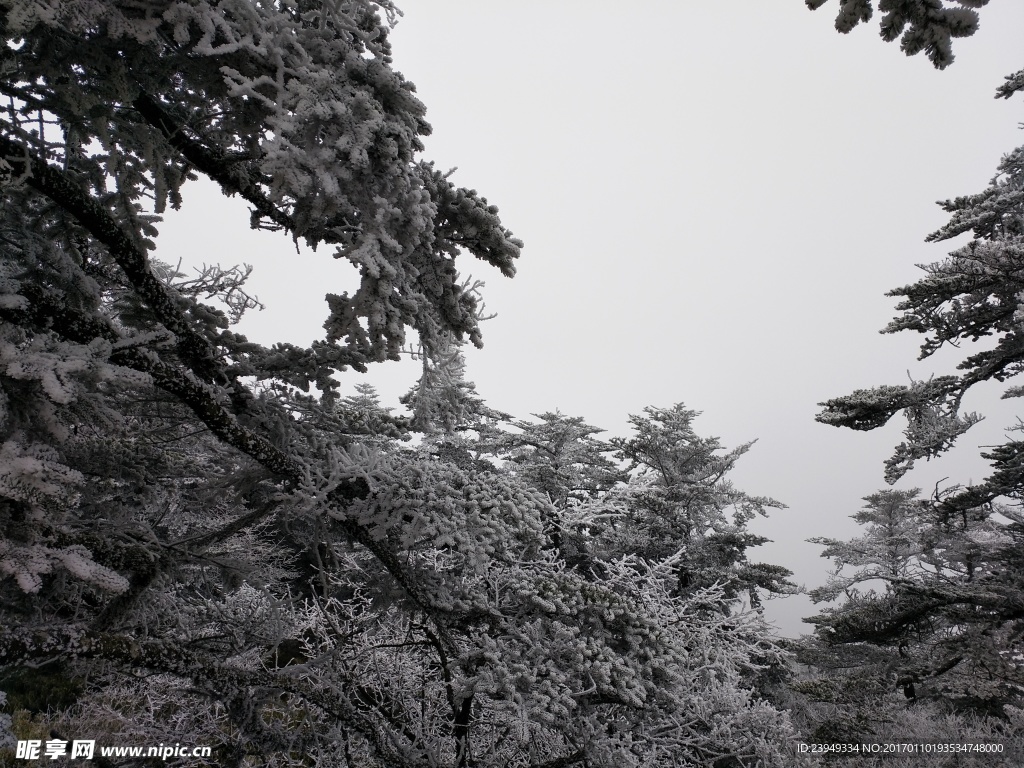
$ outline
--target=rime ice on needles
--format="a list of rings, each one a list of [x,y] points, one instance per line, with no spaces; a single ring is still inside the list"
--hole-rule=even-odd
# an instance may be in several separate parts
[[[459,344],[480,343],[481,301],[455,268],[469,253],[511,277],[520,247],[485,196],[459,187],[418,157],[428,126],[412,85],[391,67],[389,35],[395,7],[366,0],[62,0],[58,2],[0,0],[7,45],[0,47],[0,84],[13,105],[0,117],[0,153],[6,161],[0,224],[0,664],[34,690],[66,689],[71,700],[46,704],[48,725],[75,732],[101,727],[110,741],[166,742],[186,731],[226,761],[252,759],[273,768],[350,765],[452,768],[583,764],[624,768],[732,761],[780,768],[789,764],[789,720],[757,691],[757,671],[785,660],[758,612],[740,609],[738,590],[779,590],[785,574],[746,561],[746,521],[777,503],[738,492],[723,476],[746,447],[729,452],[693,433],[686,410],[651,412],[652,428],[636,423],[675,472],[628,483],[584,422],[555,415],[535,430],[521,422],[517,439],[499,434],[508,417],[486,408],[464,379]],[[324,339],[307,348],[254,344],[229,328],[256,301],[244,291],[245,268],[212,265],[193,279],[151,258],[163,209],[187,204],[188,180],[202,174],[251,206],[250,224],[324,247],[359,271],[360,286],[350,294],[329,293]],[[400,355],[411,328],[431,358],[415,397],[415,418],[394,417],[366,391],[342,400],[335,375]],[[658,512],[669,512],[692,529],[664,552],[657,547]],[[640,439],[620,445],[643,475]],[[418,447],[402,447],[412,427],[431,431]]]

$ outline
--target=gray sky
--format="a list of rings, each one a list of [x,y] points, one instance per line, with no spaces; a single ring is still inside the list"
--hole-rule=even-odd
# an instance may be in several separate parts
[[[434,131],[423,155],[444,170],[458,165],[453,181],[483,193],[526,246],[513,281],[466,256],[459,270],[486,281],[485,300],[498,317],[484,325],[485,349],[468,353],[469,377],[490,405],[522,417],[558,408],[618,435],[627,435],[627,414],[680,402],[703,413],[695,427],[729,445],[760,439],[733,476],[739,488],[789,504],[753,529],[776,540],[753,557],[787,566],[810,588],[823,582],[828,563],[804,539],[813,536],[851,537],[860,498],[884,486],[881,464],[902,436],[899,420],[874,433],[855,433],[814,423],[818,402],[860,388],[948,372],[959,358],[955,353],[917,364],[917,337],[877,334],[895,313],[886,291],[915,281],[921,273],[914,264],[937,261],[957,244],[925,245],[923,238],[947,220],[934,201],[983,190],[1002,155],[1024,142],[1022,101],[992,98],[1003,77],[1023,67],[1024,3],[1000,0],[981,10],[981,30],[972,38],[954,42],[957,61],[943,73],[879,40],[876,21],[843,37],[833,30],[835,2],[812,14],[801,2],[653,2],[639,7],[599,0],[409,0],[393,37],[396,67],[416,84]],[[299,254],[285,237],[249,231],[245,206],[197,184],[185,190],[183,211],[167,216],[156,255],[167,262],[251,263],[257,268],[250,285],[268,309],[245,319],[239,329],[257,341],[308,343],[323,333],[324,295],[351,287],[354,270],[325,252]],[[952,455],[914,471],[896,487],[931,487],[944,476],[961,483],[987,474],[976,446],[998,443],[1017,412],[990,387],[966,404],[988,415]],[[374,367],[343,382],[343,391],[364,380],[376,385],[389,406],[415,381],[416,368],[406,363]],[[769,615],[787,636],[809,631],[798,619],[815,611],[805,597],[769,603]]]

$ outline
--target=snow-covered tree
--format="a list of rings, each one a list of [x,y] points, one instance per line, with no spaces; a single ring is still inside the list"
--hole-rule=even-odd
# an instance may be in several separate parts
[[[1024,494],[1018,439],[984,451],[995,471],[980,484],[952,488],[926,501],[914,500],[910,494],[891,492],[869,497],[870,526],[865,538],[852,542],[825,542],[828,554],[860,567],[858,574],[835,580],[819,596],[830,599],[862,579],[883,579],[886,593],[857,598],[814,619],[830,642],[868,642],[903,650],[891,667],[904,669],[907,684],[937,681],[931,690],[947,698],[999,708],[1017,701],[1021,690],[1017,662],[1022,570],[1019,556],[1020,502]],[[1020,322],[1024,284],[1018,279],[1024,251],[1023,152],[1020,148],[1004,157],[987,191],[940,203],[952,220],[928,239],[937,242],[973,231],[973,239],[940,262],[925,266],[925,278],[890,294],[902,297],[901,314],[884,331],[914,330],[926,336],[920,355],[925,359],[942,348],[992,337],[995,342],[963,359],[959,373],[901,386],[885,386],[826,401],[819,422],[865,430],[879,427],[901,410],[907,418],[905,439],[886,463],[886,480],[894,483],[920,459],[942,454],[981,417],[961,410],[964,395],[980,381],[1004,381],[1024,370]],[[1019,72],[996,95],[1009,96],[1024,86]],[[1020,396],[1021,388],[1008,386],[1003,397]]]
[[[455,436],[469,430],[489,432],[494,421],[509,417],[487,407],[477,392],[474,384],[466,379],[466,363],[463,351],[464,341],[450,331],[430,342],[407,348],[405,352],[421,363],[421,374],[416,384],[401,398],[401,402],[412,412],[411,425],[417,431],[452,442]],[[484,286],[484,282],[467,279],[459,285],[464,295],[471,297],[475,301],[474,319],[477,324],[494,318],[495,314],[487,314],[480,291]]]
[[[511,424],[517,429],[517,433],[506,433],[498,449],[523,481],[547,495],[554,505],[560,509],[585,504],[605,494],[619,482],[626,479],[625,472],[610,458],[616,449],[610,444],[596,438],[603,430],[585,423],[581,417],[571,417],[557,411],[534,416],[540,421],[515,421]]]
[[[815,663],[824,668],[841,666],[863,678],[872,678],[871,688],[881,691],[901,689],[908,699],[930,699],[955,708],[1003,714],[1007,705],[1019,706],[1024,688],[1016,638],[1021,630],[1021,576],[1018,553],[1022,531],[1020,514],[1011,508],[990,506],[952,512],[943,506],[942,493],[931,499],[918,499],[918,489],[906,491],[882,491],[866,498],[867,505],[853,517],[865,527],[864,535],[848,541],[811,539],[826,546],[822,556],[833,558],[835,569],[826,585],[810,592],[816,603],[845,598],[844,602],[806,620],[815,625]]]
[[[596,575],[594,569],[602,567],[590,552],[599,533],[621,512],[609,492],[628,476],[611,457],[613,446],[594,437],[604,431],[588,424],[580,417],[571,417],[556,411],[534,416],[540,421],[514,420],[509,422],[516,432],[502,432],[492,440],[492,449],[518,479],[543,494],[550,500],[551,506],[544,525],[552,546],[566,563],[586,574]]]
[[[190,740],[214,748],[209,765],[322,766],[779,766],[789,765],[789,721],[746,683],[753,669],[783,658],[758,613],[735,612],[726,587],[712,583],[677,598],[678,555],[606,550],[601,568],[584,575],[551,544],[552,498],[477,448],[445,452],[445,430],[462,427],[462,399],[428,398],[427,389],[461,382],[460,359],[451,357],[450,378],[420,382],[421,421],[393,416],[366,387],[343,399],[337,375],[397,356],[414,333],[430,361],[441,361],[464,340],[479,344],[480,302],[458,278],[455,263],[468,252],[510,275],[520,246],[477,192],[457,188],[417,156],[428,127],[412,86],[392,69],[388,36],[396,11],[387,0],[0,0],[0,87],[10,102],[0,121],[0,682],[7,708],[0,724],[22,738],[52,731],[139,745]],[[251,343],[231,327],[257,300],[245,292],[246,269],[216,265],[190,277],[151,258],[163,210],[183,203],[190,179],[203,174],[252,206],[251,225],[330,249],[357,269],[361,282],[353,294],[328,294],[324,339],[307,348]],[[432,425],[442,437],[411,448],[402,442],[411,427]]]
[[[892,291],[890,295],[904,298],[897,307],[902,313],[883,332],[915,331],[926,336],[919,358],[926,359],[941,349],[992,337],[996,343],[965,358],[958,367],[962,374],[937,376],[926,381],[861,390],[822,403],[824,410],[816,417],[821,423],[861,430],[876,429],[902,410],[907,420],[905,439],[886,463],[886,481],[893,483],[911,469],[917,460],[940,455],[981,418],[977,414],[960,412],[963,399],[970,388],[983,381],[1006,381],[1024,370],[1024,345],[1021,332],[1024,250],[1024,147],[1005,155],[987,191],[939,203],[952,216],[949,223],[926,239],[934,243],[972,232],[973,239],[938,262],[922,267],[927,275],[915,284]],[[1020,499],[1024,480],[1019,459],[1021,442],[1014,439],[983,454],[996,470],[985,482],[949,496],[944,501],[947,507],[973,509],[1001,496]],[[1006,97],[1024,89],[1024,72],[1011,76],[996,95]],[[1020,387],[1007,387],[1002,397],[1011,399],[1024,393]]]
[[[823,741],[855,740],[890,733],[901,723],[908,733],[931,725],[930,738],[987,730],[1020,741],[1019,708],[1023,691],[1020,645],[1024,567],[1020,557],[1024,487],[1019,440],[1012,439],[981,454],[992,462],[994,472],[981,483],[937,490],[932,498],[919,498],[919,491],[888,490],[871,495],[855,518],[864,526],[864,534],[849,541],[816,539],[836,565],[828,584],[810,593],[817,602],[843,600],[807,620],[815,625],[815,636],[804,640],[797,655],[817,672],[796,687],[821,704],[811,721]],[[911,330],[925,335],[920,357],[926,359],[942,348],[994,339],[959,363],[959,373],[860,391],[824,402],[819,422],[861,430],[876,429],[902,411],[907,423],[903,440],[885,464],[885,480],[892,485],[914,467],[915,462],[946,453],[982,416],[962,411],[963,398],[974,385],[984,381],[1005,381],[1024,369],[1020,334],[1024,224],[1024,150],[1005,155],[987,191],[939,203],[952,219],[927,239],[937,243],[973,231],[974,238],[941,261],[922,267],[926,274],[919,282],[893,291],[902,313],[883,330],[888,333]],[[878,4],[890,14],[883,22],[883,37],[892,20],[911,27],[903,47],[911,54],[923,49],[940,69],[953,60],[949,50],[950,22],[969,18],[964,9],[944,8],[947,3]],[[868,18],[871,3],[843,3],[848,28]],[[1006,98],[1024,89],[1024,71],[1010,76],[995,95]],[[1006,387],[1004,397],[1020,396],[1021,387]]]
[[[111,2],[0,2],[3,45],[0,86],[10,103],[0,122],[3,187],[0,233],[0,665],[38,681],[58,664],[69,679],[87,674],[109,704],[139,669],[167,676],[163,683],[209,714],[204,732],[234,755],[283,748],[263,719],[258,691],[288,691],[310,718],[335,717],[371,742],[379,732],[309,681],[297,685],[258,662],[283,642],[304,600],[323,599],[338,540],[369,551],[393,589],[441,633],[444,620],[388,542],[377,540],[351,510],[351,503],[372,493],[357,461],[372,462],[372,451],[355,446],[358,434],[401,436],[405,424],[359,404],[338,403],[333,374],[396,356],[411,328],[425,346],[449,335],[479,342],[475,300],[458,285],[454,261],[466,250],[511,275],[519,247],[481,196],[455,186],[416,156],[428,127],[412,87],[390,66],[388,2]],[[187,182],[201,173],[252,206],[251,224],[332,249],[359,270],[360,286],[353,296],[329,294],[325,339],[307,348],[254,345],[229,327],[253,303],[243,290],[244,270],[213,268],[189,279],[150,258],[162,210],[181,204]],[[120,709],[125,722],[140,727],[136,711]],[[316,730],[294,737],[316,742]]]
[[[779,566],[748,562],[747,550],[767,540],[746,530],[747,522],[784,505],[768,497],[752,496],[736,488],[726,476],[754,443],[750,442],[727,451],[715,437],[701,438],[691,424],[699,414],[679,404],[667,409],[648,407],[643,414],[629,417],[635,433],[632,438],[611,441],[621,459],[628,462],[633,478],[618,496],[626,512],[622,524],[612,527],[605,537],[613,550],[638,553],[655,561],[682,552],[677,569],[679,595],[721,582],[730,598],[744,597],[755,607],[760,605],[761,593],[792,593],[796,588],[786,580],[791,572]]]

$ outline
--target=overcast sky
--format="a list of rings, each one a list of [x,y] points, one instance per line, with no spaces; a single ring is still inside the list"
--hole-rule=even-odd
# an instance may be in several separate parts
[[[901,438],[902,416],[878,432],[856,433],[814,423],[819,401],[861,388],[948,372],[958,355],[916,363],[918,338],[877,334],[895,313],[886,291],[915,281],[921,273],[914,264],[937,261],[956,244],[927,245],[922,239],[947,220],[934,201],[983,190],[1002,155],[1023,142],[1024,101],[992,98],[1003,77],[1023,67],[1024,2],[997,0],[981,11],[981,30],[972,38],[954,42],[957,61],[943,73],[879,40],[876,20],[844,37],[834,32],[835,1],[812,14],[801,1],[712,3],[682,0],[631,5],[600,0],[408,0],[393,39],[396,67],[416,85],[433,129],[423,156],[500,207],[503,222],[526,244],[513,281],[467,256],[459,270],[486,281],[485,300],[498,317],[484,325],[485,349],[469,353],[469,377],[490,406],[521,416],[557,409],[624,436],[628,414],[681,402],[703,413],[695,427],[729,445],[759,439],[733,475],[738,488],[789,504],[753,528],[776,541],[752,556],[787,566],[810,588],[823,582],[828,564],[807,537],[857,535],[850,518],[865,496],[883,487],[882,463]],[[257,268],[250,285],[268,309],[245,319],[239,329],[257,341],[307,343],[320,336],[327,309],[322,296],[351,286],[353,269],[327,252],[297,254],[287,238],[248,230],[248,213],[240,200],[222,201],[212,186],[193,185],[180,212],[167,216],[156,255],[164,261],[250,263]],[[988,416],[951,456],[913,471],[897,488],[979,480],[987,473],[976,446],[1001,442],[1017,411],[990,387],[966,403]],[[397,363],[347,377],[342,390],[369,380],[393,406],[416,378],[416,368]],[[815,611],[806,597],[770,602],[768,612],[786,636],[810,631],[799,619]]]

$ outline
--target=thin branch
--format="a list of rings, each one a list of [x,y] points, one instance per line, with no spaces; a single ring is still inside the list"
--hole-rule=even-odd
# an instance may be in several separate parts
[[[373,722],[336,691],[328,692],[314,687],[309,681],[258,669],[248,670],[226,665],[217,659],[206,657],[181,647],[173,641],[159,640],[136,641],[126,637],[64,625],[59,627],[36,628],[28,636],[0,628],[0,661],[5,665],[22,663],[52,656],[55,650],[59,650],[62,658],[98,658],[129,665],[136,668],[147,668],[167,672],[198,683],[200,688],[221,698],[253,689],[282,691],[299,697],[338,721],[362,734],[387,764],[403,768],[415,768],[420,763],[398,749]]]

